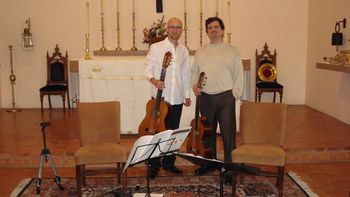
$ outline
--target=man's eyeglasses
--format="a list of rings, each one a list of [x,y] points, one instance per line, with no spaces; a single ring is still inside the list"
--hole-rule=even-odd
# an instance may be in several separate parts
[[[166,26],[170,29],[182,29],[182,26]]]

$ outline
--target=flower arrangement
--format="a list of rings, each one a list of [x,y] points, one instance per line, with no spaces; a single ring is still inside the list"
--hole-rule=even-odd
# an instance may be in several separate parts
[[[154,40],[159,41],[163,40],[166,36],[167,35],[166,30],[166,24],[164,21],[164,16],[162,16],[162,18],[157,20],[157,24],[155,21],[148,30],[147,26],[143,31],[144,35],[143,43],[147,43],[151,44],[155,42],[156,41]]]

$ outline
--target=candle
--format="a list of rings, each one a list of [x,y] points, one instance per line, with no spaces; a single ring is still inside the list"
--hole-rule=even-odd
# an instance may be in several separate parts
[[[90,27],[89,26],[89,2],[87,2],[86,5],[87,20],[87,34],[89,34]]]
[[[118,14],[119,12],[119,0],[116,0],[116,10]]]
[[[184,0],[184,11],[186,14],[187,10],[186,0]]]
[[[204,1],[200,0],[200,11],[202,14],[203,10],[203,2]]]
[[[219,0],[216,0],[216,13],[218,13],[219,4]]]
[[[227,33],[232,33],[231,30],[231,10],[230,6],[231,8],[230,4],[230,0],[227,2],[228,6],[228,15],[229,25],[228,23],[229,28],[229,32]]]
[[[100,0],[100,5],[101,9],[100,7],[101,11],[101,14],[103,14],[103,0]]]
[[[135,13],[135,0],[133,0],[132,3],[132,12]]]

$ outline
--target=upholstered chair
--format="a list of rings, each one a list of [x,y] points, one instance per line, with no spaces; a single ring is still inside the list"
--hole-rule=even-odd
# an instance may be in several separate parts
[[[287,115],[287,105],[280,103],[265,103],[243,102],[241,107],[240,124],[240,130],[242,137],[241,144],[236,149],[232,151],[232,161],[233,163],[258,165],[259,167],[270,166],[276,166],[277,170],[272,172],[271,167],[267,167],[268,170],[263,170],[259,175],[277,176],[276,186],[278,187],[279,196],[283,196],[283,186],[284,168],[286,161],[286,154],[282,147],[284,139],[284,135]],[[234,172],[232,189],[232,193],[235,194],[237,173]],[[244,177],[244,173],[239,175]]]
[[[80,137],[80,147],[74,154],[76,168],[77,190],[78,196],[82,196],[81,187],[86,185],[86,176],[93,175],[100,173],[112,173],[117,175],[118,184],[121,184],[123,178],[123,189],[126,190],[127,186],[127,173],[122,174],[123,168],[127,160],[127,150],[120,143],[120,127],[121,129],[120,120],[121,120],[120,113],[120,105],[119,101],[113,101],[111,102],[82,103],[78,103],[78,114]],[[103,164],[109,164],[107,165],[101,165]]]

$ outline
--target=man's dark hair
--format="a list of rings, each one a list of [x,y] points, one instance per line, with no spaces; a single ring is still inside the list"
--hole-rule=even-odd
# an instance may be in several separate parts
[[[213,22],[216,21],[218,22],[222,30],[226,29],[225,28],[223,21],[218,17],[209,17],[205,22],[206,32],[208,32],[208,25]]]

